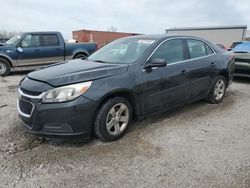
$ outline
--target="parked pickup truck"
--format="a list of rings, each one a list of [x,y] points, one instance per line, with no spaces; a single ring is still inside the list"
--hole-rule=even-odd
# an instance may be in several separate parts
[[[73,59],[81,58],[85,58],[92,53],[97,49],[97,45],[94,43],[65,43],[64,39],[60,32],[25,32],[17,35],[12,38],[5,43],[0,45],[0,76],[5,76],[9,74],[12,69],[16,70],[25,69],[33,69],[39,66],[46,65],[62,61]]]

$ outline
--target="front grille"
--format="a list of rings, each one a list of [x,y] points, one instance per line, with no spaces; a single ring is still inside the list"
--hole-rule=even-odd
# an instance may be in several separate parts
[[[21,112],[28,115],[31,115],[33,108],[33,107],[32,103],[22,100],[19,100],[19,107]]]
[[[245,62],[250,63],[250,57],[249,59],[241,58],[235,58],[235,61],[238,62]]]
[[[27,90],[23,88],[20,88],[23,93],[27,95],[35,96],[39,96],[42,92],[36,92]]]

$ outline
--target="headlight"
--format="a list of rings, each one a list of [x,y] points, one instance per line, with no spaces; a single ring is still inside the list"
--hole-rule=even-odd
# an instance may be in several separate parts
[[[74,99],[78,97],[85,92],[86,92],[91,85],[92,81],[88,81],[90,82],[86,82],[77,84],[69,85],[61,87],[56,88],[48,91],[44,94],[42,101],[44,103],[53,103],[69,101]]]

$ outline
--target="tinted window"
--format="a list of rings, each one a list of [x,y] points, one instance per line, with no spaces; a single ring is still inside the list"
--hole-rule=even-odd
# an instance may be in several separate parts
[[[22,40],[21,45],[21,47],[39,47],[40,45],[40,39],[39,35],[28,35]]]
[[[250,52],[250,42],[244,42],[240,44],[239,44],[234,48],[231,50],[234,52]]]
[[[42,35],[43,46],[58,46],[59,45],[59,41],[57,35],[53,34],[49,34],[51,35]]]
[[[237,45],[243,43],[241,42],[233,42],[231,46],[229,47],[232,48],[233,48],[237,46]]]
[[[192,60],[192,58],[196,58],[200,57],[205,56],[207,55],[205,46],[204,42],[198,40],[194,40],[188,39],[187,41],[190,54],[191,58]]]
[[[157,47],[157,49],[151,57],[151,59],[155,58],[159,58],[164,59],[166,60],[168,64],[180,61],[182,61],[186,58],[184,58],[183,43],[181,39],[175,39],[164,42],[158,49]]]

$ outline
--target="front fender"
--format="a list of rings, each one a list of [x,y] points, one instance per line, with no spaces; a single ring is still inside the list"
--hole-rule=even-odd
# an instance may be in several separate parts
[[[5,59],[10,63],[11,67],[17,66],[16,65],[16,61],[15,61],[9,56],[5,54],[1,53],[0,54],[0,58],[4,58]]]

